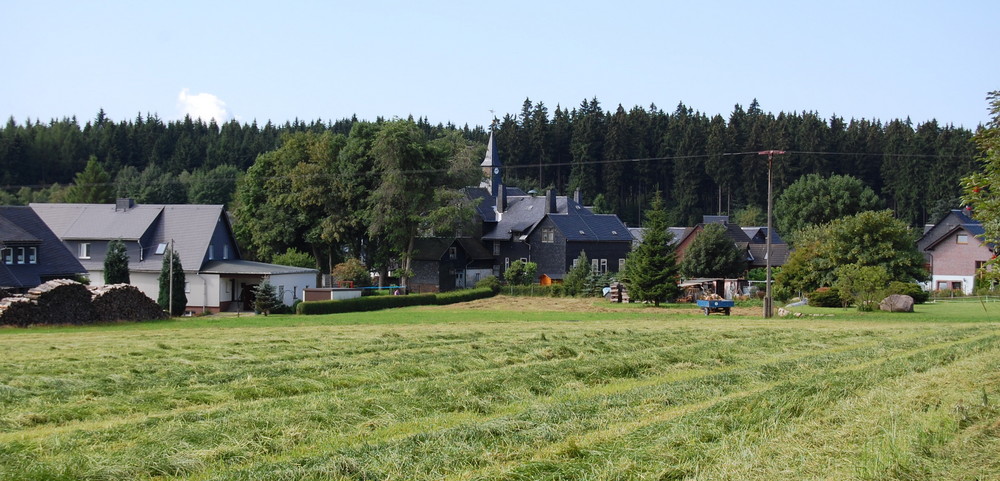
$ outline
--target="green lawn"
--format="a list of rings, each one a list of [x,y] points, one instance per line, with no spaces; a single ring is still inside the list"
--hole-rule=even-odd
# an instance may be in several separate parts
[[[804,309],[805,317],[766,320],[747,316],[703,316],[697,311],[629,306],[611,313],[587,303],[562,311],[521,311],[512,300],[509,309],[425,308],[331,316],[207,317],[144,324],[0,330],[0,480],[117,479],[273,480],[332,479],[1000,479],[1000,304],[948,303],[918,306],[916,313],[891,315],[838,309]]]

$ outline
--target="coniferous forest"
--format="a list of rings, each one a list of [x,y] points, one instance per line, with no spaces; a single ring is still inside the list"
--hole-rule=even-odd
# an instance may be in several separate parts
[[[652,194],[658,190],[664,194],[672,225],[695,225],[704,214],[730,214],[762,222],[767,192],[767,158],[757,152],[774,149],[787,152],[773,159],[774,196],[804,174],[851,174],[873,189],[898,218],[914,226],[933,221],[959,204],[960,179],[979,168],[971,130],[928,121],[824,118],[811,111],[768,113],[754,100],[746,108],[737,104],[728,116],[704,114],[682,104],[668,112],[655,106],[606,109],[594,98],[574,108],[549,107],[526,98],[520,112],[497,119],[495,133],[507,183],[526,190],[552,188],[563,194],[577,190],[599,211],[617,214],[630,225],[638,225]],[[0,204],[67,201],[66,189],[93,157],[109,175],[107,181],[114,196],[134,198],[141,203],[231,203],[237,177],[251,166],[259,155],[279,148],[287,134],[302,132],[349,134],[358,118],[258,124],[230,121],[221,125],[190,119],[166,122],[154,115],[139,115],[130,120],[112,120],[102,111],[82,124],[75,118],[20,123],[11,118],[0,131]],[[456,130],[475,147],[485,149],[487,128],[428,123],[425,117],[413,121],[431,139]]]

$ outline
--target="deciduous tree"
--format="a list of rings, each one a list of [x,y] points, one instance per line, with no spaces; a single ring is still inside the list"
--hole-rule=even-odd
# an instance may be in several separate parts
[[[796,233],[807,226],[824,224],[838,218],[866,211],[879,209],[881,203],[874,191],[855,178],[847,175],[835,175],[824,177],[818,174],[810,174],[800,178],[784,190],[776,200],[774,212],[777,230],[790,244],[795,239]]]
[[[738,249],[732,239],[726,235],[726,227],[721,224],[705,224],[702,231],[694,240],[685,252],[680,267],[681,274],[687,278],[705,277],[710,278],[730,278],[739,276],[745,272],[748,266],[745,253]]]

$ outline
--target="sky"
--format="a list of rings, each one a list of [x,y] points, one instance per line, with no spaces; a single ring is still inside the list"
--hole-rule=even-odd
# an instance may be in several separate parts
[[[0,16],[0,28],[8,42],[0,61],[0,116],[19,122],[76,117],[81,124],[94,119],[101,108],[115,122],[153,113],[168,121],[191,117],[248,123],[325,120],[425,117],[433,124],[488,125],[492,117],[519,113],[525,99],[554,108],[577,108],[584,100],[596,98],[605,110],[652,105],[672,113],[679,103],[710,116],[728,117],[737,104],[746,108],[755,98],[766,113],[814,111],[824,118],[930,121],[973,129],[989,120],[986,94],[1000,88],[1000,38],[995,34],[1000,5],[998,1],[712,1],[428,1],[175,1],[167,2],[6,0]]]

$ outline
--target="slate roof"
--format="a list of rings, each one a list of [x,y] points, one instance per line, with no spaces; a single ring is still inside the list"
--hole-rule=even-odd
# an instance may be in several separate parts
[[[456,243],[461,247],[469,259],[479,260],[494,259],[493,255],[479,242],[471,238],[437,237],[422,237],[414,239],[414,246],[413,259],[418,260],[437,261],[441,260],[449,248]]]
[[[587,215],[563,214],[552,214],[548,217],[557,227],[568,241],[600,241],[604,242],[613,241],[631,242],[633,238],[628,229],[616,215],[606,214],[593,214]]]
[[[164,256],[154,254],[157,246],[174,240],[174,245],[185,271],[193,272],[201,269],[217,223],[222,220],[230,231],[228,218],[224,213],[222,205],[169,205],[162,204],[138,205],[126,211],[116,210],[114,204],[39,204],[33,203],[29,205],[61,240],[109,240],[142,241],[143,254],[141,259],[130,258],[129,269],[135,272],[160,272]],[[90,270],[103,270],[103,260],[84,260],[82,264]],[[234,243],[234,252],[229,254],[236,260],[240,257]]]
[[[69,278],[88,273],[81,264],[31,208],[22,206],[0,206],[0,244],[36,245],[38,249],[38,264],[22,264],[10,266],[0,263],[0,286],[23,288],[34,287],[51,278],[64,277]]]
[[[767,232],[768,230],[766,226],[753,226],[749,227],[742,227],[743,232],[747,235],[751,243],[758,244],[766,244]],[[773,233],[772,244],[785,244],[785,242],[780,236],[776,230]]]
[[[286,266],[239,259],[235,260],[214,260],[206,262],[200,273],[229,275],[234,274],[257,275],[274,275],[308,273],[317,273],[317,269],[291,266]]]
[[[917,242],[918,248],[922,250],[933,250],[939,243],[948,238],[955,232],[959,230],[964,230],[973,236],[978,237],[982,235],[985,231],[981,223],[970,216],[966,210],[960,209],[953,209],[947,214],[936,224],[925,232],[923,236]],[[986,246],[992,250],[995,247],[991,243]]]
[[[496,199],[483,189],[465,189],[470,197],[482,199],[477,208],[486,225],[484,229],[483,240],[509,240],[515,235],[527,234],[544,219],[547,200],[544,195],[534,196],[525,194],[519,189],[507,188],[507,206],[501,214],[496,212]],[[556,213],[549,216],[554,218],[560,215],[572,217],[591,217],[598,216],[585,207],[566,196],[556,196]],[[577,225],[575,230],[591,231],[591,235],[604,234],[619,227],[619,232],[627,232],[627,228],[614,215],[607,215],[614,218],[617,224],[611,228],[600,227],[613,221],[605,219]],[[631,240],[631,235],[626,235],[625,239]],[[617,236],[609,239],[623,240]]]
[[[150,228],[163,211],[164,205],[139,205],[124,211],[115,209],[115,204],[61,204],[33,203],[29,206],[37,213],[61,240],[88,240],[121,239],[127,241],[139,240]]]

